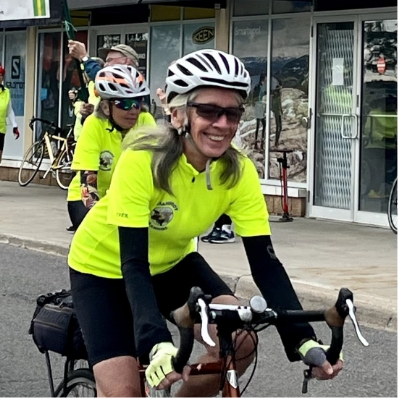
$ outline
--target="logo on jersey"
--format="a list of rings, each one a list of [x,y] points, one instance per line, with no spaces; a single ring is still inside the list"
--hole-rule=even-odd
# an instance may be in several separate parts
[[[150,218],[150,227],[157,230],[166,230],[168,225],[172,220],[174,216],[174,211],[178,210],[178,206],[172,202],[159,202],[156,207],[152,210]]]
[[[113,163],[114,155],[109,151],[102,151],[100,155],[100,167],[99,165],[100,170],[105,171],[110,171]]]

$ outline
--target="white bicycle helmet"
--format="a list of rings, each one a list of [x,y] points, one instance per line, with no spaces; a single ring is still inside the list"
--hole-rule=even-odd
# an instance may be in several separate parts
[[[140,97],[148,95],[150,91],[145,80],[144,76],[133,67],[128,65],[115,65],[113,66],[108,66],[100,70],[97,74],[95,80],[95,87],[98,94],[102,99],[125,98],[129,98]]]
[[[244,100],[248,97],[251,87],[251,78],[243,63],[235,56],[218,50],[204,49],[186,55],[169,66],[166,81],[166,88],[167,104],[177,95],[185,94],[199,87],[219,87],[231,89],[239,91]]]

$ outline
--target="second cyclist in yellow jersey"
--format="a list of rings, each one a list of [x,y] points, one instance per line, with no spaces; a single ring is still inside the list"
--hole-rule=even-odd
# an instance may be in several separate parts
[[[129,131],[144,125],[154,126],[157,124],[150,113],[142,109],[142,96],[149,95],[149,90],[143,76],[131,66],[117,65],[107,67],[98,72],[95,82],[96,91],[101,99],[94,113],[87,118],[83,126],[76,148],[71,169],[77,172],[68,189],[68,210],[72,223],[72,229],[76,230],[90,208],[97,202],[104,197],[109,187],[114,168],[120,156],[122,148],[122,140]]]

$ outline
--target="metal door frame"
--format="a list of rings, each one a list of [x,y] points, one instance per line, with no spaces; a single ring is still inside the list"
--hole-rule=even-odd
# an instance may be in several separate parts
[[[315,155],[315,136],[314,132],[315,120],[316,115],[312,111],[309,135],[308,148],[309,157],[308,190],[308,216],[312,217],[346,221],[352,221],[365,224],[369,224],[388,227],[388,221],[385,213],[378,213],[359,210],[360,198],[360,173],[361,165],[360,161],[361,135],[361,119],[362,89],[363,79],[362,72],[363,50],[362,46],[363,38],[363,21],[384,19],[390,20],[395,18],[386,9],[382,9],[377,12],[368,13],[364,12],[360,14],[323,16],[318,17],[314,16],[312,24],[314,32],[311,39],[311,54],[313,67],[310,79],[311,94],[310,107],[313,111],[316,107],[316,101],[317,89],[316,85],[317,51],[317,23],[340,22],[354,21],[354,73],[356,73],[356,78],[353,82],[353,96],[356,96],[355,113],[358,119],[357,132],[357,139],[353,141],[352,157],[352,189],[351,208],[347,210],[334,209],[313,205]]]
[[[361,48],[359,44],[361,39],[360,30],[360,17],[356,14],[351,15],[338,15],[317,17],[313,17],[312,53],[313,67],[311,75],[311,96],[310,107],[312,111],[311,129],[309,143],[309,164],[310,174],[308,179],[309,183],[308,210],[308,215],[311,217],[345,221],[354,221],[357,204],[357,192],[358,188],[356,183],[359,174],[357,161],[359,153],[359,128],[358,117],[360,101],[359,93],[360,89],[361,76],[360,70]],[[318,24],[329,23],[333,23],[354,22],[353,63],[353,89],[352,114],[356,116],[357,123],[356,124],[357,132],[355,136],[352,140],[351,159],[351,203],[349,209],[338,209],[319,206],[314,205],[315,164],[315,132],[316,120],[317,78],[318,59],[317,52],[318,45],[317,40],[318,28]]]

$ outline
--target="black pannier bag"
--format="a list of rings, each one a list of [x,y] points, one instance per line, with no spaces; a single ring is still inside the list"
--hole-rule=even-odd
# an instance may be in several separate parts
[[[70,359],[87,359],[87,354],[82,335],[73,306],[72,297],[70,291],[62,290],[42,295],[37,298],[36,307],[29,330],[29,334],[32,334],[33,339],[40,352],[44,353],[50,351],[66,356]]]

